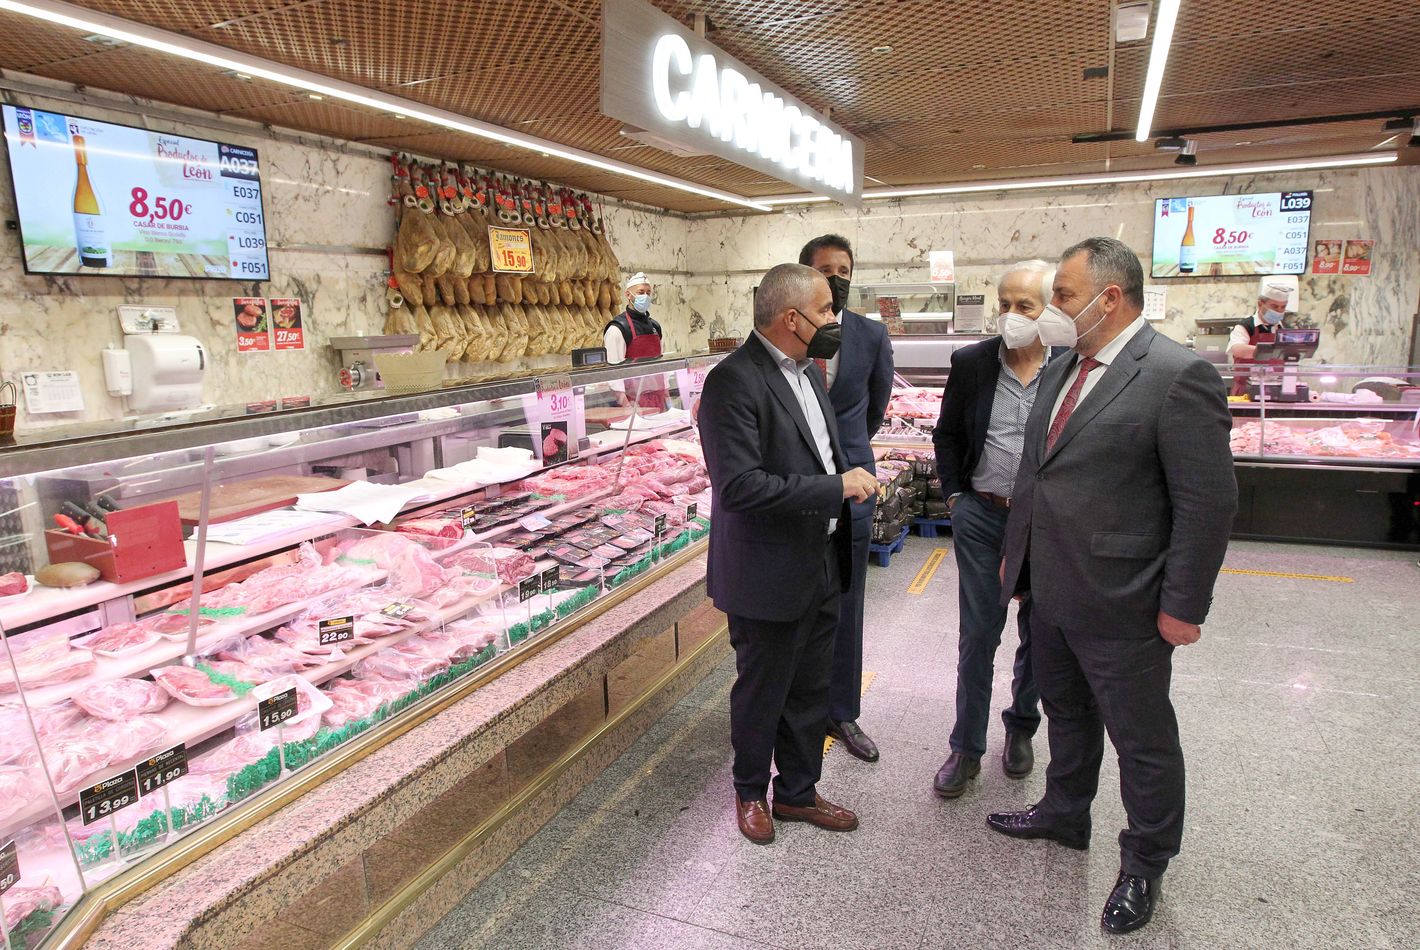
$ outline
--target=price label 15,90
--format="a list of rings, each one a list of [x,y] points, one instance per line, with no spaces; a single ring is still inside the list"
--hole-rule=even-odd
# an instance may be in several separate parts
[[[350,616],[323,619],[318,622],[318,643],[322,646],[330,646],[355,639],[354,628],[355,618]]]
[[[286,690],[260,702],[258,706],[259,730],[263,731],[276,727],[294,718],[297,713],[297,690],[294,686]]]
[[[4,894],[20,880],[21,874],[17,849],[15,841],[11,839],[0,851],[0,895]]]
[[[180,744],[172,748],[156,755],[139,764],[136,769],[137,783],[141,794],[146,795],[187,774],[189,770],[186,745]]]
[[[107,779],[80,791],[80,811],[82,824],[87,825],[107,818],[118,811],[135,803],[139,796],[135,770],[129,771]]]
[[[492,263],[495,272],[531,274],[535,271],[529,230],[491,227],[488,229]]]

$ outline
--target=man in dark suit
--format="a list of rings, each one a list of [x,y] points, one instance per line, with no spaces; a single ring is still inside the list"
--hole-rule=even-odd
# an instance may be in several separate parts
[[[738,675],[730,697],[737,821],[743,835],[765,845],[774,839],[774,820],[805,821],[830,830],[853,831],[858,824],[857,816],[817,795],[828,719],[828,684],[841,593],[849,584],[851,560],[848,500],[862,501],[877,489],[874,475],[846,463],[826,391],[811,358],[835,355],[838,331],[827,281],[816,271],[798,264],[780,264],[766,273],[755,295],[754,331],[743,345],[709,372],[702,396],[699,427],[714,500],[706,585],[714,604],[727,615]],[[772,761],[777,768],[772,816],[766,800]]]
[[[1096,794],[1106,728],[1118,754],[1122,797],[1129,825],[1120,835],[1121,870],[1100,919],[1104,930],[1123,933],[1146,925],[1155,911],[1162,873],[1180,848],[1184,816],[1184,761],[1169,692],[1173,649],[1199,641],[1238,503],[1225,387],[1215,367],[1152,329],[1143,319],[1143,275],[1137,255],[1117,239],[1091,238],[1067,250],[1056,273],[1052,306],[1036,321],[1044,343],[1074,346],[1073,357],[1051,361],[1029,421],[1001,565],[1004,596],[1028,586],[1034,605],[1032,624],[1033,666],[1046,714],[1051,755],[1044,798],[1029,810],[991,814],[987,824],[1007,836],[1051,839],[1078,850],[1089,847],[1091,802]]]
[[[1023,451],[1025,424],[1040,390],[1040,381],[1049,353],[1040,341],[1035,322],[1049,302],[1054,266],[1033,259],[1013,265],[998,280],[998,336],[954,351],[934,440],[936,464],[952,517],[953,551],[958,570],[959,628],[955,720],[950,737],[950,754],[933,780],[936,793],[947,800],[960,797],[979,772],[986,745],[995,657],[1008,615],[1001,597],[999,562],[1017,471]],[[1019,641],[1015,654],[1010,705],[1001,712],[1006,734],[1001,763],[1008,778],[1021,779],[1033,770],[1032,738],[1040,724],[1039,701],[1031,665],[1029,596],[1021,598],[1017,619]]]
[[[830,233],[809,241],[801,251],[798,263],[812,267],[827,277],[843,339],[838,353],[833,359],[817,361],[825,379],[847,465],[876,473],[871,440],[883,423],[891,397],[894,371],[891,342],[884,326],[846,308],[855,258],[848,240]],[[830,722],[828,734],[839,740],[850,754],[870,763],[879,760],[879,749],[858,725],[861,709],[864,600],[875,495],[865,502],[851,503],[852,575],[850,586],[842,597],[830,684]]]

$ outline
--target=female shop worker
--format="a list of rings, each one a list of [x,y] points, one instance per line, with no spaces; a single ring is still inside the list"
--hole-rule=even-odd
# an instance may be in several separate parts
[[[652,287],[644,272],[638,272],[625,281],[626,309],[608,323],[604,331],[604,345],[609,363],[618,364],[628,360],[659,358],[662,354],[662,328],[649,314],[652,292]],[[662,384],[649,377],[641,382],[639,406],[659,412],[666,408],[666,398]],[[636,382],[612,385],[621,403],[631,404],[622,386],[629,385],[636,392]]]
[[[1231,332],[1228,351],[1236,369],[1232,391],[1233,395],[1246,395],[1249,379],[1246,367],[1258,364],[1255,356],[1258,346],[1275,340],[1276,329],[1281,329],[1289,298],[1289,289],[1286,284],[1271,282],[1264,277],[1259,286],[1259,293],[1256,312],[1248,318],[1235,325]],[[1261,361],[1266,365],[1281,365],[1273,361]]]
[[[1045,261],[1029,260],[1011,266],[998,283],[998,335],[955,351],[934,436],[937,467],[943,491],[949,500],[959,584],[959,632],[955,721],[950,737],[950,754],[935,777],[934,788],[942,798],[957,799],[979,773],[986,746],[995,658],[1007,619],[998,570],[1014,483],[1023,452],[1026,426],[1039,389],[1041,374],[1050,356],[1041,341],[1036,322],[1051,299],[1054,267]],[[1030,633],[1031,600],[1028,594],[1020,602],[1017,620],[1019,643],[1015,650],[1010,705],[1001,712],[1007,738],[1001,760],[1005,775],[1020,780],[1033,769],[1032,738],[1041,720],[1031,660]]]

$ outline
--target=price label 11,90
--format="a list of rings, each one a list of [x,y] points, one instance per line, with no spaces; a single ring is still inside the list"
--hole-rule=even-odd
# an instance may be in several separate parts
[[[20,880],[21,874],[17,849],[15,841],[11,839],[0,851],[0,895],[3,895]]]
[[[320,646],[330,646],[349,641],[354,639],[354,616],[346,616],[323,619],[318,622],[318,642]]]
[[[259,730],[263,731],[276,727],[294,718],[297,712],[297,690],[294,686],[286,690],[260,702],[258,706]]]
[[[141,794],[146,795],[189,773],[187,751],[184,744],[180,744],[138,764],[136,769],[137,783]]]
[[[129,771],[102,781],[81,791],[80,796],[80,811],[82,824],[87,825],[107,818],[118,811],[135,803],[139,797],[136,774],[134,770]]]

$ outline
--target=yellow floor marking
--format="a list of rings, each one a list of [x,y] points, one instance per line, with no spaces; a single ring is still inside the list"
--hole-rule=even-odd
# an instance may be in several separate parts
[[[928,585],[948,553],[949,548],[940,546],[932,551],[923,567],[919,571],[907,589],[908,593],[916,595],[924,593]]]
[[[862,675],[862,684],[860,692],[860,696],[865,695],[870,686],[877,676],[876,672],[870,671],[865,671]],[[825,757],[836,740],[831,737],[826,737],[823,752]]]
[[[1343,576],[1334,576],[1298,573],[1274,572],[1224,568],[1220,572],[1226,574],[1312,580],[1339,583],[1354,583],[1354,578]]]

